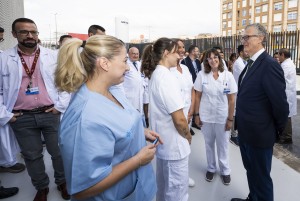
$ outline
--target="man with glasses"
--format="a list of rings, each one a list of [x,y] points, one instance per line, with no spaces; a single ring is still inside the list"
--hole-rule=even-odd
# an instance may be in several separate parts
[[[279,64],[264,50],[264,42],[266,42],[267,33],[265,27],[259,24],[251,24],[246,27],[244,35],[241,39],[244,46],[244,50],[250,57],[246,66],[239,77],[238,86],[238,90],[236,108],[236,122],[239,135],[239,142],[242,159],[247,174],[248,184],[250,192],[247,199],[232,198],[231,201],[274,201],[273,184],[272,179],[270,175],[272,163],[273,148],[277,133],[281,133],[283,130],[287,121],[289,111],[285,89],[286,86],[283,71]]]
[[[58,130],[60,119],[60,113],[65,111],[68,105],[70,96],[64,92],[58,92],[54,84],[54,72],[56,68],[57,55],[55,51],[41,47],[37,44],[39,32],[35,23],[31,19],[25,18],[17,18],[12,25],[12,35],[17,39],[18,43],[15,47],[7,50],[0,54],[0,87],[2,93],[0,95],[0,127],[6,126],[10,125],[15,135],[23,154],[28,173],[31,178],[32,183],[37,191],[34,201],[46,201],[49,190],[49,178],[45,171],[45,166],[43,158],[43,148],[41,134],[43,135],[48,152],[51,156],[54,172],[55,182],[59,191],[64,199],[71,199],[66,189],[65,178],[62,159],[58,145]]]

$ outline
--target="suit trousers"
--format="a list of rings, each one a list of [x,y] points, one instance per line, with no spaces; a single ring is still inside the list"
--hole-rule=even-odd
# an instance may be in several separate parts
[[[225,131],[225,124],[210,123],[204,122],[203,121],[202,132],[204,137],[207,161],[207,171],[215,173],[217,169],[216,162],[216,156],[215,149],[217,149],[218,162],[220,170],[220,174],[223,175],[229,175],[231,171],[230,167],[229,166],[229,148],[228,150],[229,144],[229,131]]]
[[[49,178],[45,171],[45,166],[43,158],[43,147],[42,143],[41,134],[43,135],[48,153],[51,155],[52,163],[54,170],[55,183],[59,185],[65,182],[65,178],[64,174],[63,163],[58,145],[58,131],[60,119],[60,115],[51,113],[47,113],[43,112],[44,113],[31,114],[33,113],[23,113],[23,116],[18,117],[16,121],[10,124],[16,136],[18,142],[21,149],[21,153],[23,154],[28,173],[31,178],[33,184],[37,190],[41,190],[49,186]]]
[[[240,140],[239,142],[242,159],[244,167],[246,171],[248,181],[249,191],[250,189],[249,197],[251,201],[274,201],[273,188],[273,184],[272,179],[270,175],[271,170],[272,162],[273,147],[267,148],[261,148],[252,146]]]

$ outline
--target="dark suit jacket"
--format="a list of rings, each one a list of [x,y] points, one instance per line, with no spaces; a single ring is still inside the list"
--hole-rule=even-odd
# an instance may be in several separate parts
[[[243,70],[239,78],[238,85],[239,89],[238,90],[236,108],[236,118],[238,131],[240,140],[252,146],[264,148],[269,148],[273,146],[276,138],[276,132],[284,129],[289,113],[289,108],[285,91],[285,85],[284,73],[280,65],[269,55],[264,51],[256,60],[246,74],[242,82],[241,80],[247,68]]]
[[[193,82],[194,83],[197,76],[197,75],[195,71],[194,67],[192,63],[192,61],[189,56],[187,57],[181,61],[181,64],[183,64],[187,66],[192,76]],[[201,65],[199,60],[197,59],[196,58],[196,63],[198,71],[198,72],[201,71]]]

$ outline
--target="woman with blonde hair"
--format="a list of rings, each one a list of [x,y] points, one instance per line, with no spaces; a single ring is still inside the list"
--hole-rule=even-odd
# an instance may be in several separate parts
[[[75,92],[68,108],[62,120],[60,129],[59,144],[63,158],[68,190],[72,196],[72,200],[80,199],[91,201],[113,200],[152,201],[155,195],[156,187],[154,174],[150,163],[156,151],[156,145],[152,144],[146,145],[145,138],[150,141],[154,141],[159,135],[154,132],[143,128],[142,116],[130,104],[121,90],[113,86],[123,82],[125,73],[128,69],[125,44],[115,37],[103,35],[90,37],[86,42],[78,39],[71,39],[60,49],[58,59],[58,67],[55,74],[55,80],[57,87],[61,90],[69,92]],[[83,51],[78,51],[81,46]]]

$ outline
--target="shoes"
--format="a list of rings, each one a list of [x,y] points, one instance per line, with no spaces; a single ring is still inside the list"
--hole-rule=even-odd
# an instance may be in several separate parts
[[[214,177],[214,173],[207,171],[206,174],[206,181],[210,182],[213,181]]]
[[[190,132],[192,136],[195,135],[195,132],[191,129],[190,128]]]
[[[59,185],[58,184],[57,188],[61,193],[61,197],[66,200],[69,200],[71,197],[68,192],[67,190],[66,183],[64,183]]]
[[[286,138],[288,139],[280,139],[278,140],[278,144],[292,144],[293,142],[291,138]]]
[[[191,178],[189,178],[189,187],[194,187],[195,185],[195,181]]]
[[[249,201],[251,200],[247,197],[246,199],[234,198],[231,199],[231,201]]]
[[[197,126],[195,122],[192,122],[192,127],[197,128],[195,129],[201,130],[201,129],[198,125]]]
[[[239,142],[238,137],[235,137],[231,136],[230,139],[230,141],[233,145],[238,146],[239,146]]]
[[[33,201],[47,201],[47,196],[49,192],[49,188],[48,187],[44,189],[42,189],[37,191],[36,195]]]
[[[6,167],[0,166],[0,172],[6,172],[13,173],[17,173],[21,172],[25,170],[25,165],[20,163],[16,163],[16,164],[10,167]]]
[[[4,199],[15,195],[18,193],[19,189],[17,187],[5,188],[2,186],[0,188],[0,199]]]
[[[224,185],[229,185],[231,181],[231,179],[230,175],[221,175],[221,178]]]

